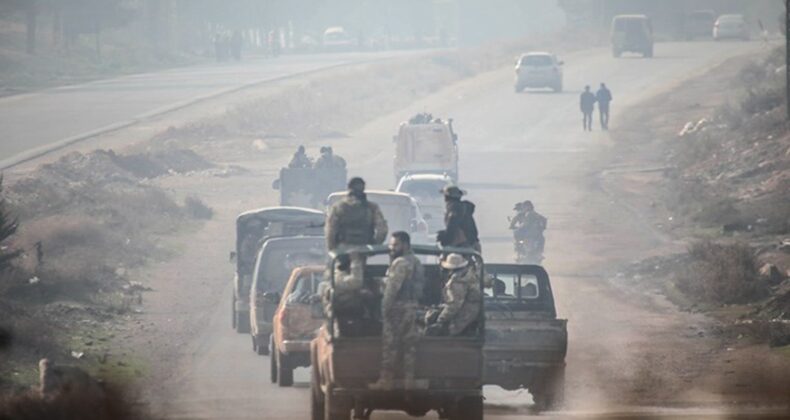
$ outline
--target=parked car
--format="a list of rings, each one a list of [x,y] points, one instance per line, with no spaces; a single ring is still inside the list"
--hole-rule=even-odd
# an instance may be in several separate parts
[[[279,305],[283,291],[294,269],[298,267],[320,265],[326,261],[325,240],[324,236],[278,237],[267,240],[261,248],[257,256],[250,293],[250,332],[252,336],[252,346],[254,351],[261,355],[268,355],[270,346],[270,336],[273,330],[272,324],[275,311]]]
[[[232,326],[237,332],[246,334],[250,332],[250,319],[249,294],[258,251],[267,239],[274,237],[305,235],[323,235],[323,229],[325,214],[317,210],[294,207],[271,207],[247,211],[239,215],[236,220],[236,250],[231,252],[230,259],[235,263],[234,290],[232,301]]]
[[[745,41],[750,39],[750,35],[747,23],[743,15],[735,14],[721,15],[715,22],[713,30],[713,36],[715,40],[732,39],[740,39]]]
[[[352,51],[357,48],[357,41],[342,27],[336,26],[327,28],[324,33],[322,39],[322,46],[325,51],[334,52]]]
[[[565,371],[565,359],[568,339],[567,320],[557,318],[553,293],[548,274],[542,267],[535,265],[501,264],[486,264],[486,274],[492,280],[493,290],[485,298],[486,315],[485,356],[486,361],[484,383],[499,386],[507,390],[528,389],[532,395],[537,407],[541,409],[557,409],[562,405],[564,397]]]
[[[532,52],[521,56],[517,59],[515,69],[516,73],[515,88],[515,92],[520,92],[527,88],[550,88],[557,92],[563,91],[563,68],[564,62],[557,59],[556,55],[545,52]]]
[[[417,244],[422,244],[435,243],[435,239],[428,236],[428,224],[422,215],[419,207],[416,201],[410,196],[404,193],[388,191],[373,191],[366,191],[367,199],[378,204],[388,225],[389,232],[404,231],[410,233],[412,243]],[[327,199],[327,210],[335,203],[343,198],[348,193],[344,192],[336,192],[329,195]]]
[[[653,30],[651,21],[646,15],[618,15],[613,18],[612,23],[611,36],[612,48],[614,57],[620,57],[623,53],[628,52],[641,53],[645,58],[653,57],[654,45]]]
[[[422,417],[432,410],[439,411],[439,418],[454,420],[482,420],[484,415],[482,390],[483,378],[484,306],[482,301],[478,317],[463,334],[452,336],[420,336],[416,344],[415,377],[410,387],[400,378],[396,378],[391,389],[372,389],[369,385],[379,379],[381,363],[381,322],[375,315],[349,318],[329,312],[329,316],[311,344],[311,420],[346,420],[352,417],[358,419],[368,419],[374,410],[392,410],[403,411],[414,417]],[[388,256],[389,250],[385,245],[354,249],[332,256],[336,259],[351,252],[360,252],[366,259],[365,274],[373,280],[382,279],[389,265],[372,263],[376,256]],[[481,279],[484,266],[481,256],[469,248],[462,249],[415,245],[412,249],[417,256],[434,258],[444,253],[459,253],[472,260]],[[437,283],[439,287],[448,274],[436,263],[424,264],[426,284]],[[333,275],[329,280],[330,286],[334,287]]]
[[[714,24],[716,20],[716,15],[714,11],[710,10],[699,10],[689,13],[686,17],[684,23],[684,34],[687,40],[692,40],[699,37],[710,38],[713,32]]]
[[[424,174],[410,174],[401,178],[396,188],[396,192],[404,193],[409,195],[415,199],[424,218],[428,225],[428,235],[431,236],[440,230],[444,229],[444,221],[445,205],[443,195],[440,190],[447,185],[454,184],[453,180],[448,175],[442,174]]]
[[[326,266],[316,265],[295,268],[282,292],[279,303],[273,318],[273,328],[270,359],[271,367],[270,371],[272,383],[277,383],[282,387],[293,386],[293,372],[295,368],[310,366],[310,344],[322,322],[321,317],[314,317],[314,310],[322,310],[320,298],[317,294],[319,284],[322,280]]]

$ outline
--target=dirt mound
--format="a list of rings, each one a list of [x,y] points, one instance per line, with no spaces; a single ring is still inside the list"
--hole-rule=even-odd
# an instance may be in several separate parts
[[[206,170],[212,168],[212,164],[194,152],[186,149],[174,149],[176,150],[160,151],[151,153],[124,155],[114,155],[114,161],[120,167],[130,172],[140,178],[153,178],[169,174],[182,174],[197,171]]]

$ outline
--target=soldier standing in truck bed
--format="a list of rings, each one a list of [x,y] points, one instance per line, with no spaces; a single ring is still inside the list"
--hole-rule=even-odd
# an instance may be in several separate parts
[[[348,184],[348,195],[333,205],[328,213],[325,225],[325,233],[328,251],[333,251],[341,247],[358,246],[381,244],[387,236],[388,230],[387,223],[379,207],[376,203],[368,201],[365,192],[365,183],[362,178],[356,177],[350,180]]]

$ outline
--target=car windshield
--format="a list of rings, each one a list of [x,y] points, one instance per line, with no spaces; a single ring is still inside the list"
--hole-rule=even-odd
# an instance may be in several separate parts
[[[527,66],[532,66],[539,67],[550,66],[554,63],[550,55],[528,55],[523,57],[520,64]]]
[[[424,201],[441,200],[442,196],[441,190],[448,184],[443,180],[435,179],[437,180],[416,180],[404,181],[399,191],[410,195],[420,202]]]

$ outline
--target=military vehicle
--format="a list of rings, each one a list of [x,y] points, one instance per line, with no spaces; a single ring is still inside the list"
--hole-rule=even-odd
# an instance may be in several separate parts
[[[311,209],[291,207],[273,207],[247,211],[239,215],[236,220],[236,250],[231,252],[230,260],[236,264],[234,280],[234,292],[232,300],[232,326],[238,333],[250,333],[250,322],[249,293],[252,282],[252,276],[256,261],[256,257],[260,248],[268,238],[276,237],[302,235],[322,235],[325,216],[323,212]]]
[[[467,336],[421,336],[417,345],[415,381],[408,388],[402,379],[395,379],[393,390],[371,389],[370,385],[379,379],[382,350],[380,319],[348,319],[331,313],[311,344],[312,377],[311,382],[311,415],[313,420],[348,420],[353,412],[354,419],[368,419],[374,410],[394,410],[403,411],[412,416],[422,416],[435,409],[441,418],[455,420],[479,420],[483,418],[483,397],[482,393],[483,373],[484,309],[481,301],[480,318]],[[374,256],[388,254],[388,248],[383,246],[370,246],[332,255],[333,260],[356,251],[367,258],[365,282],[376,284],[385,274],[388,265],[370,263]],[[448,253],[458,253],[473,259],[482,279],[483,261],[480,255],[470,249],[444,248],[415,244],[412,249],[418,257],[430,257]],[[440,288],[447,273],[436,264],[425,264],[426,296],[435,296],[426,289]],[[330,288],[330,307],[334,306],[335,296]],[[334,275],[329,283],[334,289]]]
[[[448,174],[456,183],[458,180],[458,158],[457,135],[454,131],[451,119],[446,121],[436,118],[428,114],[420,114],[401,124],[397,135],[392,138],[395,144],[394,173],[396,184],[404,175],[418,173],[425,173]]]
[[[317,209],[323,208],[324,201],[328,195],[336,191],[345,190],[347,186],[347,170],[343,167],[334,167],[330,168],[282,168],[278,179],[273,182],[272,187],[280,192],[280,206],[289,206],[307,207]]]
[[[555,409],[561,406],[564,396],[565,358],[567,350],[567,320],[557,318],[552,290],[548,274],[542,267],[535,265],[487,264],[485,273],[493,284],[493,292],[485,297],[486,322],[485,329],[485,384],[499,386],[507,390],[528,389],[533,396],[536,406],[541,409]]]
[[[268,239],[263,245],[258,253],[252,278],[249,295],[250,307],[250,319],[253,351],[261,355],[269,355],[270,338],[273,328],[273,322],[274,314],[279,305],[282,293],[294,269],[324,263],[326,258],[324,236],[294,236]]]

